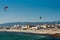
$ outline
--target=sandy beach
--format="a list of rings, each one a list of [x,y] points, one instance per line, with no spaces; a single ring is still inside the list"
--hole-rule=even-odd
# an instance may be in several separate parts
[[[0,31],[4,31],[11,32],[21,32],[32,33],[43,34],[53,34],[60,33],[60,29],[53,29],[49,30],[51,29],[47,30],[46,29],[34,30],[19,30],[13,29],[9,30],[5,29],[0,29]]]
[[[0,29],[0,31],[11,32],[19,32],[29,34],[33,34],[42,35],[40,34],[52,36],[60,38],[60,29],[52,29],[46,30],[46,29],[34,30],[19,30],[13,29],[9,30],[5,29]]]

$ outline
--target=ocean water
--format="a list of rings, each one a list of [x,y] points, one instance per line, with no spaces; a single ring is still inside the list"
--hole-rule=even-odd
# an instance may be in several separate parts
[[[60,38],[55,38],[50,36],[44,35],[36,35],[24,34],[16,32],[0,32],[0,40],[60,40]]]

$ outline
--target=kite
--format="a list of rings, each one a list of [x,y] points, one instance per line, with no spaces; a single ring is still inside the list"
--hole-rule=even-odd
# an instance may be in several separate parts
[[[5,6],[4,9],[4,11],[7,11],[8,7],[9,6]]]
[[[40,15],[40,20],[42,18]]]

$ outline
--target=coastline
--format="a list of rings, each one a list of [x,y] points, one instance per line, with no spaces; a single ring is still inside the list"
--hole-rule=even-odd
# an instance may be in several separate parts
[[[47,35],[55,37],[60,38],[60,31],[56,31],[46,30],[15,30],[17,29],[13,30],[8,30],[4,29],[6,30],[0,30],[0,32],[19,32],[23,34],[27,34],[36,35]]]

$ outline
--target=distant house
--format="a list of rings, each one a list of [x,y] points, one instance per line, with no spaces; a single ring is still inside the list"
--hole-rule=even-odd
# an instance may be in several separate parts
[[[47,28],[55,28],[55,25],[51,24],[47,25]]]
[[[58,23],[57,28],[60,28],[60,24],[59,25]]]
[[[44,24],[40,26],[40,28],[44,28],[45,29],[47,25],[48,24]]]
[[[29,30],[30,29],[30,25],[25,25],[25,26],[21,28],[24,30]]]
[[[4,27],[4,29],[8,29],[9,31],[10,27],[9,26],[5,26],[7,27]]]
[[[28,29],[32,30],[36,29],[35,30],[39,28],[35,25],[30,25],[30,28]]]
[[[0,29],[3,29],[3,27],[0,27]]]
[[[20,25],[14,25],[14,26],[10,28],[14,29],[20,29],[21,28]]]
[[[51,28],[55,28],[55,25],[51,25]]]

